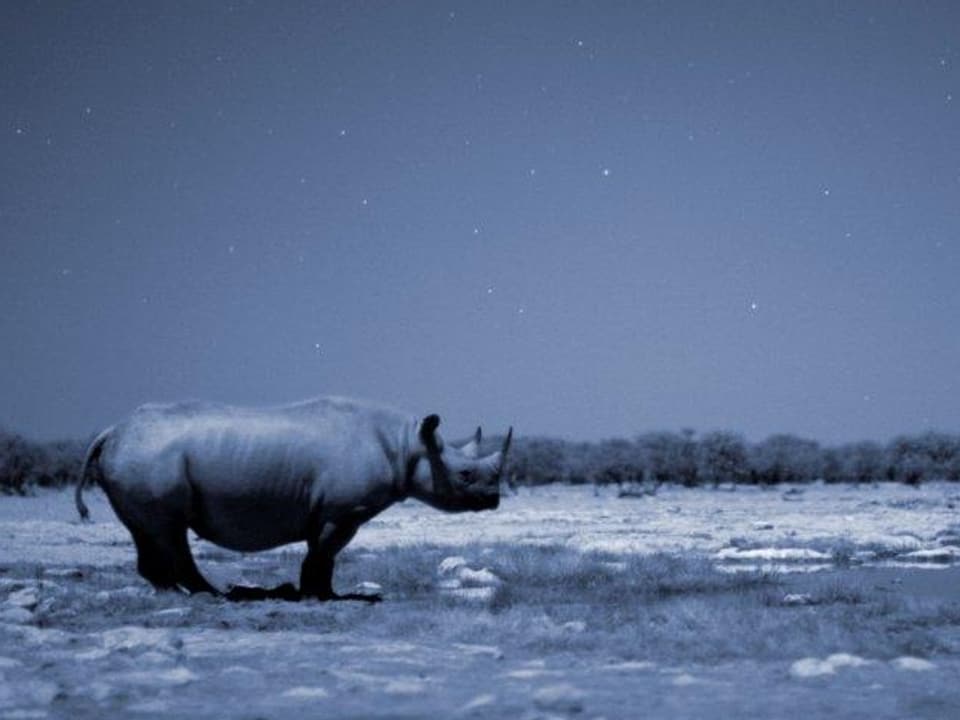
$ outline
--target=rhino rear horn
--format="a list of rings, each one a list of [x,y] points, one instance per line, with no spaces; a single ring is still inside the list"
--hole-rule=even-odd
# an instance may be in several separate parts
[[[472,437],[464,444],[460,448],[464,455],[469,458],[474,459],[478,458],[482,437],[482,429],[478,426]]]
[[[510,426],[501,450],[500,465],[498,472],[498,476],[500,474],[505,466],[508,453],[512,440],[513,428]]]
[[[439,449],[438,442],[435,434],[440,422],[439,416],[435,414],[427,415],[421,422],[419,429],[419,437],[426,447],[431,452],[437,452]]]

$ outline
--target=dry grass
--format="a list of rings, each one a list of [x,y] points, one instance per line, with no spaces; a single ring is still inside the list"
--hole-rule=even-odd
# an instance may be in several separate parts
[[[926,655],[960,652],[960,606],[952,599],[920,601],[862,585],[853,573],[803,580],[811,601],[803,606],[786,604],[780,579],[770,574],[719,572],[704,558],[664,555],[623,558],[556,547],[525,547],[471,544],[457,550],[474,568],[489,567],[503,582],[491,602],[484,604],[452,599],[439,589],[437,567],[451,549],[432,546],[392,548],[377,552],[346,551],[339,566],[336,581],[343,591],[366,579],[381,583],[387,600],[376,607],[358,603],[231,603],[207,596],[188,597],[175,593],[152,593],[130,568],[82,569],[72,575],[48,577],[39,566],[23,565],[3,568],[7,592],[39,582],[39,604],[33,621],[37,626],[76,631],[93,631],[125,625],[276,631],[349,632],[392,641],[489,644],[517,653],[537,656],[560,653],[595,659],[654,660],[661,663],[711,662],[739,659],[763,661],[847,652],[882,658],[905,654]],[[291,553],[289,557],[263,556],[230,560],[234,571],[243,570],[247,579],[272,584],[287,580],[299,557]]]

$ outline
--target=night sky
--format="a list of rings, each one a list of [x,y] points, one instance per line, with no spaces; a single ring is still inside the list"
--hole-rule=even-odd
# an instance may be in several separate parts
[[[0,2],[0,425],[36,438],[84,437],[147,401],[198,398],[267,405],[328,393],[374,399],[420,414],[439,412],[449,437],[483,422],[486,430],[593,439],[659,429],[736,430],[753,439],[788,431],[830,443],[960,426],[960,4],[953,2],[618,3]]]

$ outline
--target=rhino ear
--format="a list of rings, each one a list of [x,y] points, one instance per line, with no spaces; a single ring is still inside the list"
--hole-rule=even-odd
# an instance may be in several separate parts
[[[432,414],[427,416],[421,421],[418,432],[421,440],[430,452],[437,452],[439,449],[439,444],[435,433],[440,423],[439,415]]]

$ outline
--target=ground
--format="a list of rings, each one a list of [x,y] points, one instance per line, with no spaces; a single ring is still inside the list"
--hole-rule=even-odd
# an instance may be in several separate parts
[[[498,511],[449,516],[412,501],[395,507],[365,526],[343,555],[335,580],[340,590],[382,590],[384,603],[229,603],[217,598],[155,592],[135,574],[133,545],[98,491],[88,493],[95,524],[77,524],[70,493],[49,493],[30,498],[0,498],[0,718],[191,716],[201,718],[368,717],[801,718],[951,718],[960,716],[960,552],[960,486],[934,483],[918,489],[892,485],[720,490],[665,488],[653,496],[618,498],[614,491],[550,486],[506,497]],[[244,556],[194,541],[200,567],[215,584],[276,584],[296,579],[302,547]]]

